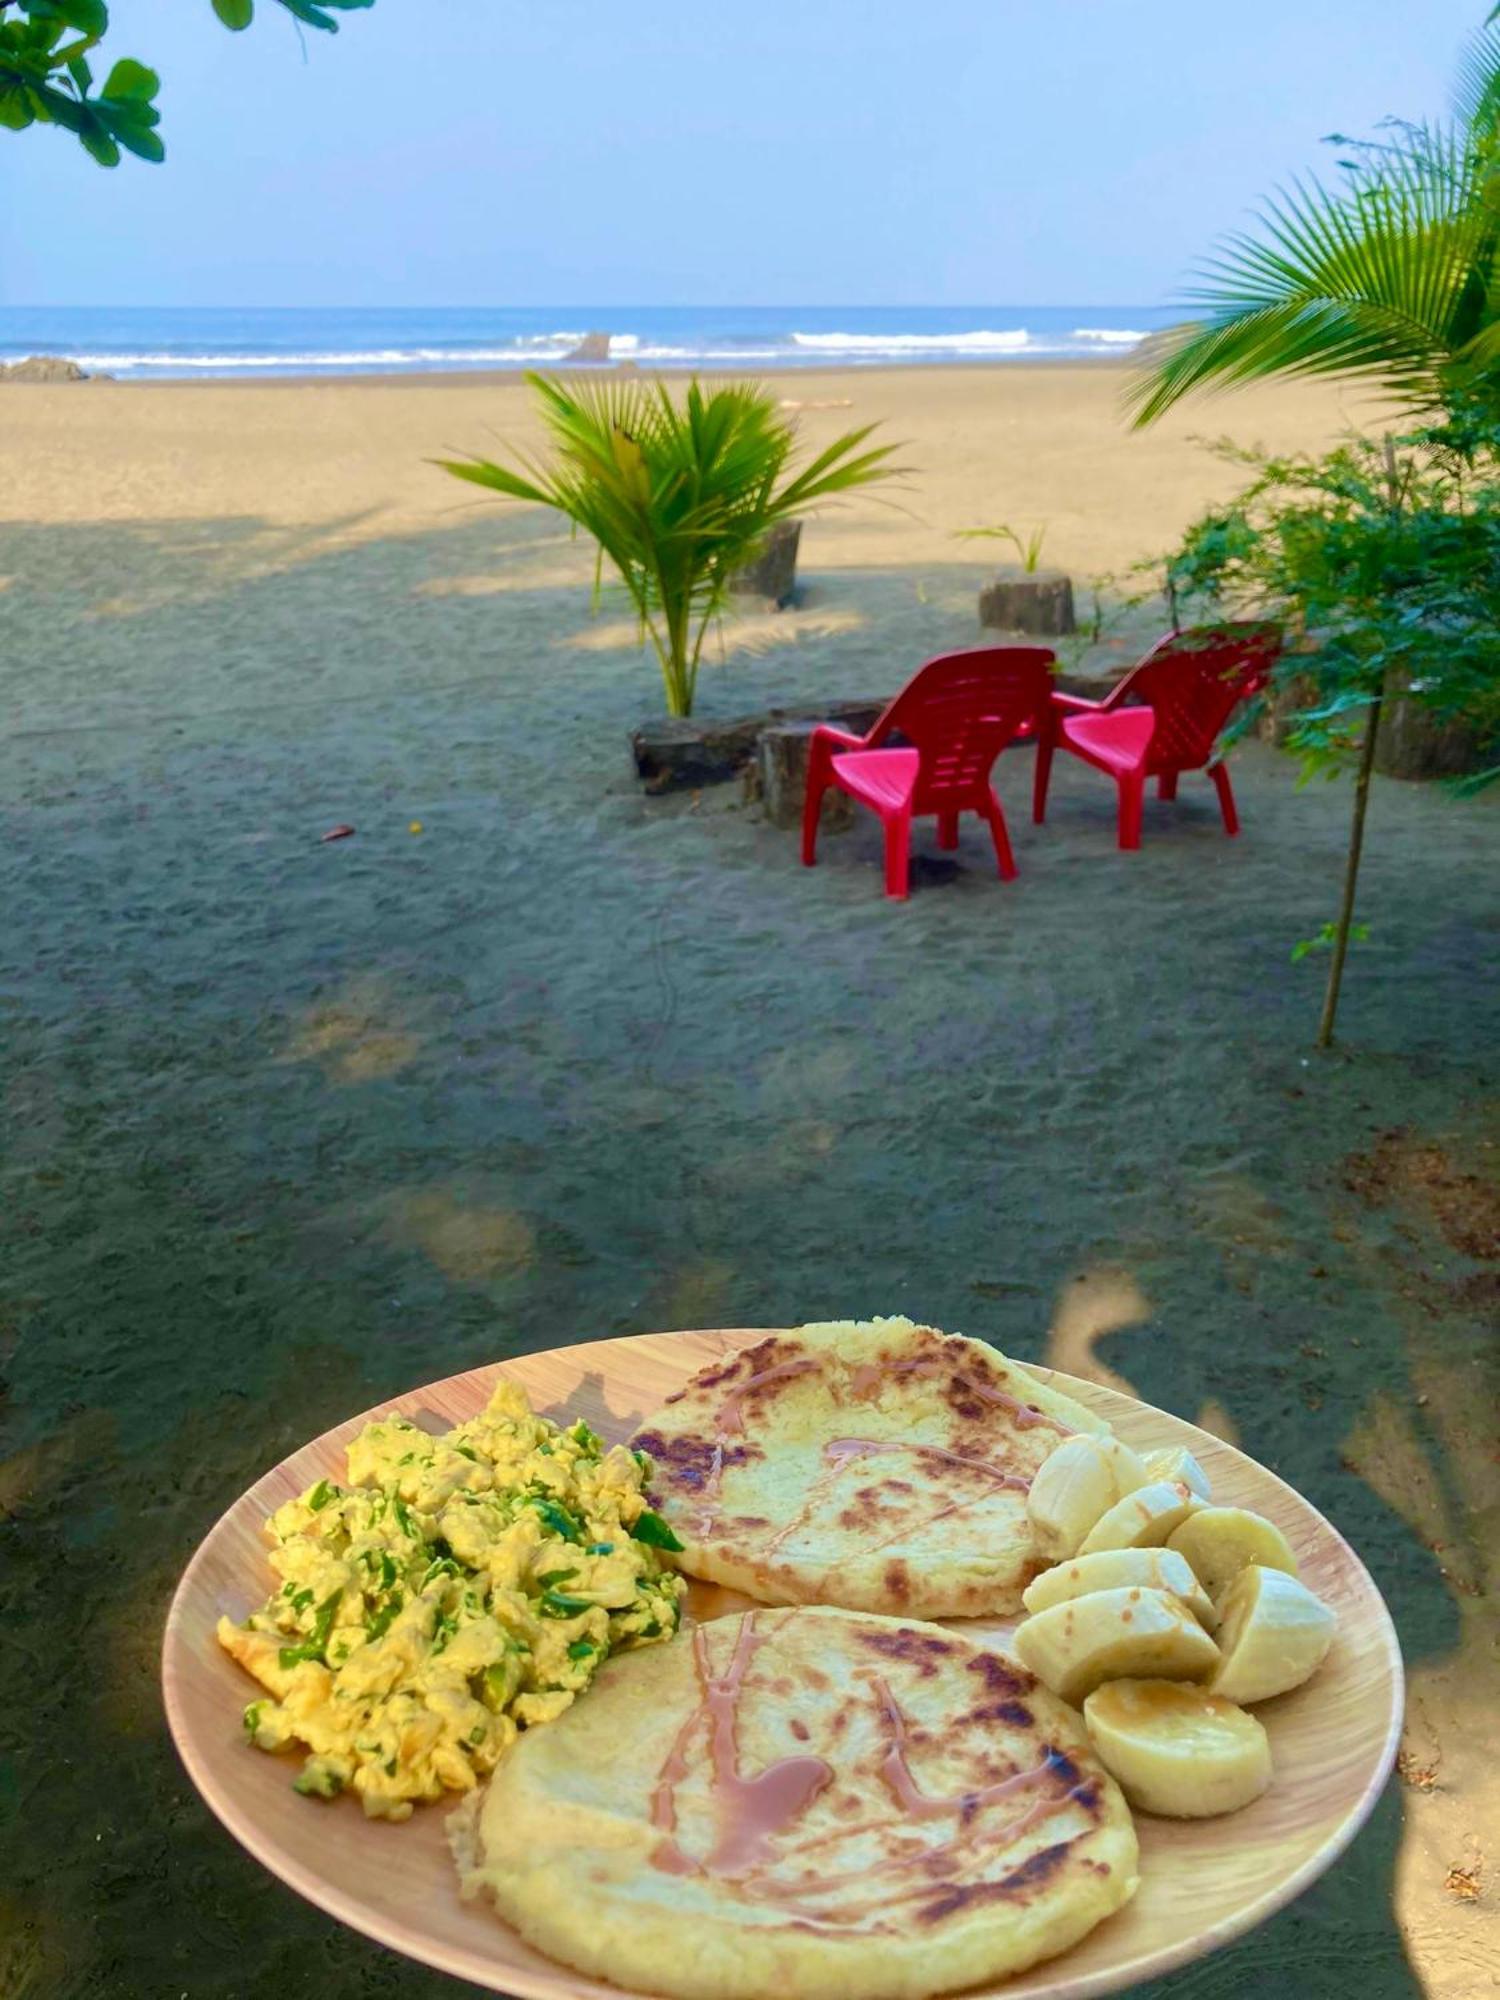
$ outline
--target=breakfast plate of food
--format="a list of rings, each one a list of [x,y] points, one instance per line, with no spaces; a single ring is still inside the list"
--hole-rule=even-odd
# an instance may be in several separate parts
[[[183,1576],[166,1625],[162,1671],[169,1726],[192,1779],[227,1829],[294,1891],[386,1946],[491,1990],[545,2000],[635,1992],[686,2000],[910,2000],[958,1990],[1034,2000],[1113,1993],[1202,1956],[1272,1915],[1333,1863],[1365,1821],[1389,1774],[1400,1727],[1403,1673],[1390,1615],[1355,1553],[1295,1489],[1227,1443],[1116,1391],[1008,1359],[986,1343],[894,1318],[773,1330],[732,1329],[605,1340],[521,1357],[417,1389],[320,1436],[268,1473],[212,1529]]]

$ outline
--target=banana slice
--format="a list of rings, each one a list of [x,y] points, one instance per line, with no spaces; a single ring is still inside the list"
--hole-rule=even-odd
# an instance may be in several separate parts
[[[1119,1498],[1115,1472],[1096,1438],[1079,1434],[1064,1441],[1047,1457],[1033,1478],[1027,1500],[1028,1517],[1037,1548],[1043,1555],[1060,1558],[1072,1555],[1091,1527]]]
[[[1134,1587],[1161,1590],[1181,1600],[1210,1632],[1218,1621],[1211,1602],[1185,1558],[1166,1548],[1135,1548],[1097,1551],[1057,1565],[1034,1580],[1023,1593],[1023,1605],[1028,1612],[1040,1612],[1057,1604],[1104,1590]]]
[[[1145,1466],[1136,1454],[1113,1436],[1076,1436],[1063,1441],[1049,1456],[1033,1478],[1028,1500],[1028,1515],[1038,1550],[1057,1559],[1071,1556],[1098,1519],[1124,1495],[1145,1483]]]
[[[1199,1461],[1184,1447],[1176,1446],[1159,1450],[1145,1455],[1144,1466],[1147,1479],[1153,1482],[1184,1482],[1198,1496],[1205,1501],[1212,1499],[1210,1483]]]
[[[1239,1508],[1206,1506],[1195,1511],[1167,1537],[1167,1546],[1185,1556],[1206,1592],[1217,1602],[1244,1568],[1254,1564],[1297,1576],[1298,1564],[1282,1532],[1261,1515]]]
[[[1317,1670],[1330,1648],[1336,1625],[1334,1613],[1294,1577],[1277,1568],[1253,1564],[1242,1570],[1220,1604],[1222,1622],[1220,1630],[1221,1662],[1208,1681],[1209,1691],[1234,1702],[1251,1703],[1272,1698],[1303,1683]]]
[[[1112,1589],[1061,1602],[1022,1621],[1014,1633],[1014,1648],[1024,1664],[1065,1701],[1077,1705],[1104,1681],[1124,1677],[1200,1679],[1213,1671],[1219,1656],[1215,1643],[1176,1597],[1164,1591],[1135,1587]]]
[[[1109,1461],[1115,1477],[1116,1497],[1122,1497],[1147,1483],[1149,1476],[1144,1460],[1131,1448],[1112,1434],[1094,1440]]]
[[[1083,1711],[1088,1732],[1101,1761],[1120,1785],[1132,1807],[1173,1818],[1200,1818],[1236,1811],[1261,1795],[1270,1784],[1273,1763],[1264,1726],[1232,1701],[1181,1682],[1122,1678],[1103,1685],[1087,1696]]]
[[[1203,1504],[1184,1481],[1150,1482],[1121,1498],[1098,1519],[1079,1545],[1079,1553],[1090,1554],[1098,1550],[1162,1545],[1190,1513]]]

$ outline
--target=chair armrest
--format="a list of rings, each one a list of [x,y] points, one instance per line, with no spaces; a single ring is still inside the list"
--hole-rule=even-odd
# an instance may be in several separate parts
[[[1108,699],[1104,701],[1097,701],[1053,690],[1050,697],[1053,708],[1067,714],[1100,713],[1109,706]]]
[[[829,724],[818,724],[813,732],[811,742],[814,747],[826,749],[830,752],[845,750],[861,750],[869,747],[867,740]]]

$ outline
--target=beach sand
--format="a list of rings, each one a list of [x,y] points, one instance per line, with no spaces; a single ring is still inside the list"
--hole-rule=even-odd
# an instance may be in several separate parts
[[[1148,809],[1141,853],[1116,852],[1110,788],[1062,759],[1047,827],[1029,825],[1027,753],[999,763],[1021,875],[1002,886],[978,829],[941,858],[924,830],[911,902],[885,901],[874,825],[827,839],[814,873],[733,788],[645,800],[624,746],[661,691],[617,603],[589,616],[590,553],[544,515],[471,496],[423,459],[535,439],[518,385],[464,380],[309,385],[0,387],[0,1109],[0,1831],[0,1993],[40,2000],[142,1995],[438,1998],[458,1987],[390,1957],[295,1901],[218,1831],[175,1763],[160,1715],[156,1651],[168,1594],[202,1532],[257,1474],[309,1435],[390,1393],[509,1353],[617,1332],[907,1311],[1116,1383],[1238,1440],[1323,1506],[1368,1561],[1399,1623],[1414,1692],[1401,1776],[1345,1859],[1290,1911],[1218,1957],[1148,1989],[1150,2000],[1473,2000],[1496,1961],[1495,1597],[1494,1318],[1500,1229],[1494,895],[1500,804],[1379,780],[1338,1053],[1312,1052],[1322,965],[1289,954],[1334,913],[1349,810],[1343,785],[1298,790],[1290,760],[1257,743],[1235,754],[1244,838],[1227,842],[1201,779]],[[865,497],[807,527],[801,607],[734,619],[703,675],[705,709],[890,692],[925,655],[975,639],[975,593],[995,559],[952,531],[990,521],[1037,526],[1079,585],[1154,553],[1236,476],[1190,444],[1194,430],[1315,449],[1362,408],[1329,390],[1277,389],[1195,407],[1141,439],[1121,430],[1111,367],[778,375],[776,393],[805,403],[809,440],[878,417],[916,470],[895,508]],[[1122,661],[1150,619],[1110,627]]]
[[[1314,450],[1379,412],[1366,393],[1339,386],[1278,384],[1184,407],[1144,434],[1129,431],[1120,413],[1128,371],[1106,363],[777,372],[770,386],[795,412],[810,447],[858,424],[877,423],[913,470],[893,514],[888,500],[858,495],[817,517],[816,561],[835,567],[974,561],[974,546],[952,541],[955,530],[1000,522],[1048,529],[1044,555],[1082,580],[1163,550],[1208,500],[1234,490],[1242,476],[1208,459],[1197,440],[1230,431],[1239,443]],[[319,530],[319,544],[452,527],[473,499],[425,461],[435,456],[534,449],[542,439],[523,382],[516,375],[350,378],[324,382],[6,385],[0,405],[0,519],[43,521],[220,520]]]

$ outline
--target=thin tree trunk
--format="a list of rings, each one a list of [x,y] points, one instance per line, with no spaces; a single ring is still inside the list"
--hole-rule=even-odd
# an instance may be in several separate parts
[[[1370,782],[1384,696],[1378,692],[1369,706],[1367,728],[1356,776],[1352,823],[1340,909],[1336,925],[1329,972],[1316,1044],[1321,1050],[1331,1046],[1344,965],[1347,953],[1354,910]]]
[[[1369,706],[1367,725],[1356,775],[1352,822],[1339,914],[1336,922],[1330,966],[1316,1044],[1322,1050],[1332,1045],[1341,982],[1351,933],[1370,784],[1384,700],[1384,682]],[[1394,436],[1388,432],[1383,440],[1388,504],[1393,514],[1401,508],[1400,474]]]

